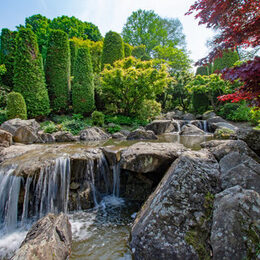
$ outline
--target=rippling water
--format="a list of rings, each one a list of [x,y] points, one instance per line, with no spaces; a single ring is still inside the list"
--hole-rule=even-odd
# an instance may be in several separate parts
[[[95,260],[128,260],[132,259],[131,252],[128,246],[128,242],[130,233],[131,225],[133,221],[132,217],[137,210],[137,206],[123,200],[124,199],[111,196],[106,196],[97,207],[89,210],[77,212],[70,215],[69,216],[72,227],[73,238],[71,259],[76,260],[84,259]]]

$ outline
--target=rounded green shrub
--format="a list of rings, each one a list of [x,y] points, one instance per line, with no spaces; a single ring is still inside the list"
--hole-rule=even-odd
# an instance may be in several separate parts
[[[25,100],[27,107],[28,116],[31,118],[35,117],[48,115],[50,111],[49,99],[44,76],[42,60],[41,55],[39,51],[36,37],[32,30],[27,28],[20,28],[16,40],[16,48],[14,68],[14,91],[21,93]]]
[[[124,45],[123,41],[121,37],[118,33],[110,31],[105,35],[104,41],[102,57],[102,69],[106,63],[111,65],[117,60],[123,59],[124,57]]]
[[[50,102],[52,110],[56,112],[61,111],[66,111],[68,107],[69,96],[70,74],[70,55],[69,42],[68,37],[66,33],[60,30],[52,30],[49,36],[46,60],[46,81],[49,94]]]
[[[91,116],[92,118],[92,120],[93,124],[101,127],[104,125],[104,121],[105,117],[103,113],[98,111],[94,111]]]
[[[94,86],[92,65],[89,50],[87,47],[82,47],[78,49],[76,59],[74,65],[74,79],[72,87],[72,101],[73,109],[74,113],[89,114],[93,111],[94,107]]]
[[[5,110],[0,109],[0,125],[6,121],[8,120],[7,115]]]
[[[161,104],[157,102],[154,100],[144,100],[144,101],[137,115],[140,120],[149,120],[153,119],[157,116],[160,115],[161,111]]]
[[[27,110],[25,101],[23,97],[20,93],[14,92],[12,92],[7,95],[7,115],[8,119],[18,118],[26,120],[27,118]]]

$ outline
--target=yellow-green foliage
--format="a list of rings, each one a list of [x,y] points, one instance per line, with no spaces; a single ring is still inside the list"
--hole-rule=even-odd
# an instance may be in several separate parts
[[[93,70],[94,73],[99,73],[101,70],[101,61],[103,45],[103,41],[99,41],[95,42],[87,39],[88,40],[77,39],[79,38],[72,38],[74,39],[70,40],[71,44],[71,55],[76,55],[78,47],[88,47],[90,52]],[[73,59],[71,64],[73,65],[73,61],[74,63]],[[73,72],[72,75],[74,75]]]
[[[102,69],[106,63],[111,65],[116,61],[124,58],[124,45],[123,41],[121,37],[118,33],[110,31],[105,35],[104,41],[102,57]]]
[[[6,71],[4,75],[2,77],[2,83],[7,86],[12,87],[13,87],[13,80],[14,72],[13,74],[14,64],[15,44],[15,39],[17,32],[13,32],[8,29],[2,29],[1,36],[1,42],[0,44],[1,48],[0,57],[1,63],[5,65]]]
[[[78,50],[74,66],[74,79],[72,87],[72,98],[73,110],[75,113],[88,114],[92,112],[94,108],[94,92],[93,73],[90,54],[88,47],[82,47]]]
[[[68,95],[70,80],[70,54],[68,37],[66,33],[60,30],[52,30],[49,36],[47,52],[46,63],[46,81],[52,110],[57,112],[58,111],[65,111],[68,107],[69,95]]]
[[[104,124],[105,115],[101,112],[97,111],[94,111],[91,116],[92,117],[92,121],[94,125],[101,126],[101,128]]]
[[[22,94],[25,100],[27,107],[28,117],[34,117],[41,116],[49,114],[50,109],[49,104],[49,99],[44,77],[43,67],[42,63],[42,59],[39,51],[36,37],[32,30],[27,28],[20,28],[16,40],[16,48],[14,70],[14,90]]]
[[[137,114],[138,118],[142,120],[151,120],[155,118],[156,116],[160,115],[161,111],[161,104],[157,102],[154,100],[144,100],[144,101],[140,109]]]
[[[128,43],[124,43],[124,56],[127,57],[131,56],[132,55],[132,51],[133,47],[129,44]]]
[[[27,111],[25,102],[23,97],[20,93],[14,92],[12,92],[7,95],[7,115],[8,119],[18,118],[23,119],[27,119]]]
[[[156,96],[162,93],[172,79],[169,76],[166,66],[162,65],[154,66],[154,61],[141,61],[133,57],[129,57],[122,60],[114,62],[114,66],[107,65],[101,74],[102,88],[102,99],[104,104],[114,108],[117,112],[126,115],[133,115],[137,114],[145,100],[155,100]]]

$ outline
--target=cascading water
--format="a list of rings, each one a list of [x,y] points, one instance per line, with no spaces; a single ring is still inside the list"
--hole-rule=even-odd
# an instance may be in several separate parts
[[[117,163],[112,167],[113,175],[113,196],[119,197],[120,191],[120,165],[121,164]]]

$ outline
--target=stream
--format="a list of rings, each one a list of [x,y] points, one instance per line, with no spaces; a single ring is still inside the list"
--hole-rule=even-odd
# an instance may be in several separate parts
[[[128,242],[132,223],[141,205],[137,204],[120,197],[119,187],[120,183],[120,171],[116,169],[113,172],[113,183],[111,183],[111,191],[106,194],[102,193],[98,203],[96,199],[96,195],[95,180],[93,176],[94,161],[89,161],[85,171],[91,185],[95,204],[93,208],[85,210],[69,211],[68,206],[68,202],[70,178],[70,172],[69,159],[65,157],[56,157],[55,164],[42,169],[37,178],[29,177],[25,179],[21,176],[12,176],[13,172],[18,168],[21,163],[33,158],[47,156],[40,151],[33,151],[33,154],[28,153],[15,160],[9,168],[0,164],[0,259],[5,260],[10,258],[15,250],[18,248],[25,237],[28,230],[35,221],[49,212],[57,213],[62,211],[68,214],[72,227],[73,241],[70,259],[75,260],[83,259],[124,260],[132,259],[131,252],[128,246]],[[165,134],[153,142],[178,142],[189,148],[196,150],[200,149],[199,143],[213,139],[211,135],[199,136],[181,136],[174,134]],[[114,149],[130,146],[138,141],[125,141],[109,140],[105,142],[90,144],[75,144],[75,148],[88,146],[92,147],[109,146],[113,145]],[[105,182],[107,182],[106,170],[103,159],[97,163],[97,170],[101,172]],[[23,205],[22,209],[18,210],[20,188],[23,184]],[[42,145],[43,150],[50,151],[54,145]],[[65,151],[60,151],[62,156]],[[110,190],[107,186],[105,190]],[[33,197],[29,195],[33,193]]]

